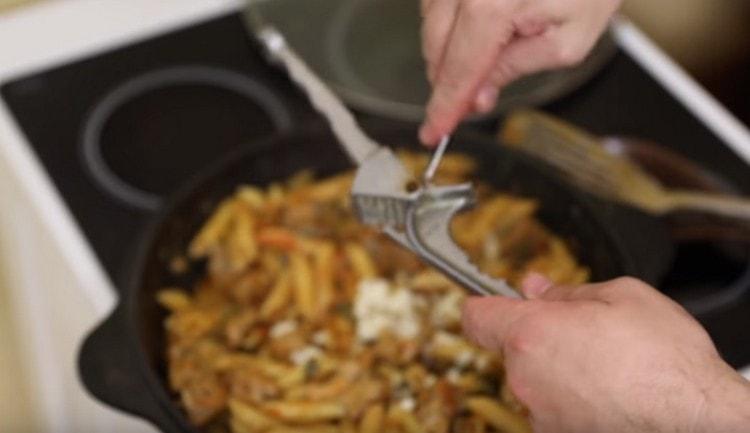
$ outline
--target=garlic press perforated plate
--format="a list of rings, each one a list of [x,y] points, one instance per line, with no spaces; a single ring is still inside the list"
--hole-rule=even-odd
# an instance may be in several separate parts
[[[363,223],[379,227],[384,233],[463,286],[480,295],[500,295],[517,298],[521,296],[503,280],[494,278],[479,271],[450,235],[450,221],[459,212],[473,205],[476,199],[471,184],[436,186],[431,181],[449,141],[447,137],[439,144],[422,179],[416,182],[393,152],[375,142],[362,131],[351,113],[331,90],[318,78],[288,45],[282,35],[272,26],[262,25],[256,28],[256,34],[272,59],[283,64],[290,76],[307,94],[313,106],[327,118],[333,132],[349,156],[358,166],[351,194],[356,213]]]

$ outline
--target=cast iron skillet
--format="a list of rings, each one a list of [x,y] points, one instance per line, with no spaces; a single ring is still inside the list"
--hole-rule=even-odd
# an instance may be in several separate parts
[[[79,361],[79,374],[87,389],[100,400],[124,411],[146,418],[165,432],[195,432],[167,388],[164,361],[165,340],[163,324],[165,313],[154,301],[155,292],[164,286],[175,285],[190,287],[200,271],[201,264],[193,265],[193,273],[177,277],[169,271],[169,260],[185,251],[188,242],[219,201],[243,183],[264,184],[286,178],[304,168],[315,168],[317,175],[326,176],[348,168],[350,164],[328,131],[319,131],[290,137],[277,137],[241,150],[213,167],[178,194],[140,243],[134,267],[129,271],[127,289],[113,313],[88,336],[81,350]],[[479,163],[479,178],[503,190],[540,199],[540,218],[549,227],[569,241],[577,256],[591,268],[595,281],[623,275],[632,275],[656,284],[670,266],[672,248],[666,230],[654,219],[624,208],[595,201],[577,192],[558,180],[539,164],[496,144],[492,138],[460,132],[453,140],[452,150],[471,154]],[[416,147],[414,130],[391,130],[372,131],[380,142],[399,147]]]

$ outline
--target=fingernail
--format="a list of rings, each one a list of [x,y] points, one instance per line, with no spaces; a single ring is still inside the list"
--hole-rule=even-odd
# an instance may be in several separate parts
[[[536,299],[543,295],[553,284],[547,277],[539,273],[531,272],[525,276],[521,284],[521,288],[525,296],[529,299]]]
[[[475,102],[476,110],[481,113],[486,113],[492,110],[495,106],[498,96],[498,89],[493,86],[485,86],[480,90],[478,94]]]

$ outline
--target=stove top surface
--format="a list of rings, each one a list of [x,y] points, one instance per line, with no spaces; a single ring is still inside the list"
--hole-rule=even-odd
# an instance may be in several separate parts
[[[233,149],[298,126],[321,121],[298,91],[277,70],[267,64],[247,35],[238,15],[232,14],[104,54],[14,80],[2,86],[0,93],[118,290],[124,290],[133,252],[149,223],[153,221],[166,196],[201,169]],[[599,134],[629,136],[654,140],[717,173],[738,190],[750,195],[750,178],[747,165],[629,57],[621,51],[596,78],[575,93],[542,109]],[[727,254],[713,244],[679,244],[676,263],[660,289],[682,303],[694,302],[696,293],[702,296],[733,288],[733,301],[723,309],[696,315],[707,328],[727,360],[736,367],[750,364],[750,333],[740,331],[750,329],[750,296],[741,295],[750,285],[750,277],[744,276],[748,261]],[[494,135],[497,120],[468,126]]]

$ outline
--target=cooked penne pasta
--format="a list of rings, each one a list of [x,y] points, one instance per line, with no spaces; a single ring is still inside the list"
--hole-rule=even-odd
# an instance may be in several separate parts
[[[351,172],[316,181],[310,172],[303,172],[284,182],[265,187],[243,186],[219,205],[188,246],[189,258],[209,262],[205,274],[190,288],[165,287],[155,298],[166,314],[168,380],[189,420],[205,430],[238,433],[529,433],[524,408],[514,399],[503,379],[502,358],[471,344],[460,333],[460,306],[466,295],[460,287],[368,227],[359,225],[350,209],[348,194],[352,181]],[[538,205],[532,200],[496,193],[482,185],[480,205],[454,220],[454,236],[474,262],[487,272],[517,284],[529,270],[542,271],[559,283],[586,282],[590,271],[577,262],[567,245],[533,218]],[[469,158],[450,154],[443,162],[436,181],[465,182],[476,164]],[[403,154],[407,166],[418,169],[428,163],[425,155]],[[191,264],[180,266],[183,275]]]
[[[231,222],[233,217],[234,201],[227,199],[220,204],[217,210],[209,219],[191,243],[188,250],[191,258],[201,258],[207,256],[211,250],[218,246],[225,231]]]
[[[390,425],[395,426],[405,433],[422,433],[425,431],[412,413],[395,405],[390,407],[387,416],[387,421]]]
[[[348,243],[344,248],[349,261],[352,267],[360,280],[376,278],[377,274],[376,268],[368,252],[360,245],[353,243]]]
[[[255,432],[265,430],[279,423],[278,421],[265,414],[258,409],[235,399],[231,399],[228,402],[228,406],[234,422],[244,431]]]
[[[381,433],[384,429],[385,412],[382,404],[372,404],[365,412],[360,423],[358,433]]]
[[[503,432],[512,433],[526,433],[531,431],[529,426],[522,416],[501,405],[497,400],[484,397],[471,397],[466,402],[466,407],[473,413],[484,420],[490,425],[498,429]]]
[[[269,403],[263,406],[264,411],[281,420],[294,423],[312,423],[343,418],[346,414],[344,405],[339,402],[321,402],[309,401],[305,402],[291,401],[278,401]]]
[[[313,292],[313,273],[308,259],[302,252],[295,252],[290,255],[290,270],[292,279],[294,298],[296,306],[300,314],[308,319],[312,319],[316,312],[315,295]]]
[[[268,295],[260,307],[261,316],[265,319],[271,319],[288,304],[289,304],[292,296],[292,292],[289,274],[280,274],[278,277],[276,282]]]

